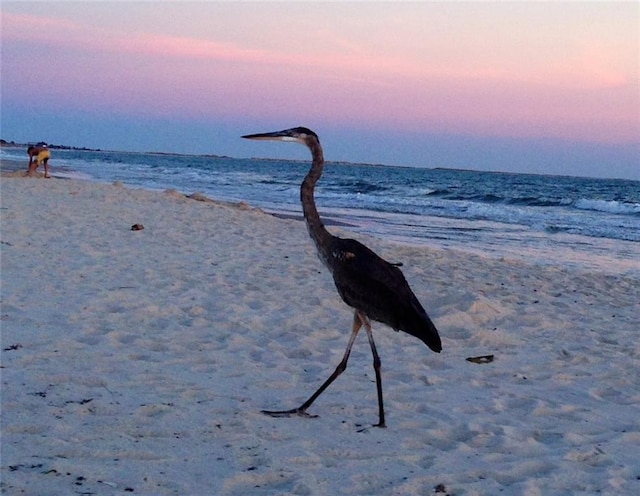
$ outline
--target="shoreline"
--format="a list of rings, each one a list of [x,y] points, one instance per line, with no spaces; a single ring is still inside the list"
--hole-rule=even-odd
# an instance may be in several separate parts
[[[346,236],[372,236],[386,242],[417,247],[424,246],[436,249],[451,249],[469,254],[501,260],[525,261],[547,267],[571,266],[586,271],[599,271],[611,274],[623,273],[632,277],[640,276],[640,267],[633,256],[640,246],[637,242],[621,239],[557,232],[527,231],[527,226],[488,220],[473,220],[423,215],[415,222],[409,218],[403,220],[407,223],[393,219],[385,225],[384,215],[376,222],[377,211],[362,209],[345,214],[338,209],[324,208],[321,214],[324,224],[329,227],[344,227],[352,232]],[[175,190],[178,194],[206,201],[237,203],[243,204],[247,208],[257,208],[274,217],[304,221],[301,211],[291,211],[289,206],[275,206],[261,207],[239,197],[235,199],[219,199],[213,194],[199,192],[194,184],[193,193]],[[26,164],[15,160],[1,160],[0,165],[0,176],[13,177],[25,177]],[[102,184],[109,184],[122,182],[75,177],[64,167],[57,171],[53,166],[51,175],[57,179],[70,179]],[[125,183],[127,187],[152,191],[165,191],[163,189]],[[484,236],[477,239],[463,233],[470,232],[477,228],[484,229]],[[42,172],[36,172],[37,177],[43,177]],[[441,237],[442,232],[448,233]]]
[[[352,312],[338,297],[329,274],[321,265],[304,227],[298,220],[281,219],[241,205],[196,201],[174,191],[159,192],[77,180],[2,178],[1,220],[2,308],[2,490],[8,493],[68,493],[81,490],[100,495],[127,492],[149,495],[202,494],[240,495],[259,490],[267,494],[431,494],[438,486],[453,494],[537,493],[561,496],[579,488],[588,493],[635,494],[640,487],[640,463],[635,454],[640,430],[637,325],[640,278],[476,256],[457,251],[402,245],[366,236],[356,236],[389,261],[402,262],[404,275],[441,333],[444,350],[436,355],[412,337],[373,322],[373,331],[382,361],[388,429],[367,428],[376,418],[376,394],[369,346],[361,335],[356,342],[348,369],[310,409],[319,418],[274,419],[261,414],[260,409],[296,406],[326,378],[341,357],[351,328]],[[495,361],[480,365],[466,359],[493,354]],[[352,233],[337,226],[330,231],[345,237]],[[145,229],[131,231],[137,222]]]
[[[14,174],[21,171],[26,175],[28,164],[28,159],[25,159],[24,163],[16,160],[10,160],[2,159],[0,162],[0,177],[24,177]]]

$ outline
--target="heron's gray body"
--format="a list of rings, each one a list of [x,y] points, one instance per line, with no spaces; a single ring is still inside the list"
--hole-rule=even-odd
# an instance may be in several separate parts
[[[340,238],[329,233],[322,222],[315,205],[314,190],[323,170],[324,162],[323,152],[317,134],[306,128],[300,127],[277,132],[242,136],[247,139],[293,141],[306,145],[312,153],[312,166],[301,184],[300,197],[308,231],[317,248],[319,257],[332,274],[337,291],[345,303],[355,310],[352,334],[342,360],[334,372],[312,396],[297,409],[282,411],[264,411],[273,416],[306,415],[306,410],[325,389],[345,370],[352,346],[359,329],[364,325],[374,357],[374,365],[378,393],[379,419],[377,426],[385,427],[380,368],[380,362],[373,339],[369,319],[384,323],[397,331],[403,331],[418,338],[435,352],[440,352],[442,348],[438,331],[410,287],[398,266],[388,262],[357,240]]]

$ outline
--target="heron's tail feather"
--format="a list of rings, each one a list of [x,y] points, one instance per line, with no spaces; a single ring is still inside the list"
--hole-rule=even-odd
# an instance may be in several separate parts
[[[441,340],[438,332],[435,326],[427,315],[425,313],[425,321],[423,327],[419,336],[416,336],[420,339],[433,351],[438,353],[441,352],[442,348]]]
[[[442,349],[442,343],[438,331],[428,315],[416,299],[413,306],[415,310],[406,326],[403,327],[402,330],[414,336],[422,341],[433,351],[439,353]]]

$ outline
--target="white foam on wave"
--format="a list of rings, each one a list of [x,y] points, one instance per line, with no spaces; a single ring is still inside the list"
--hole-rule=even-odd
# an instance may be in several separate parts
[[[640,204],[636,203],[626,203],[614,200],[612,201],[588,199],[580,199],[575,202],[574,207],[581,210],[589,210],[609,213],[629,215],[630,214],[640,214]]]
[[[59,170],[52,172],[51,176],[55,177],[69,179],[89,181],[93,179],[91,175],[81,172],[73,170]]]

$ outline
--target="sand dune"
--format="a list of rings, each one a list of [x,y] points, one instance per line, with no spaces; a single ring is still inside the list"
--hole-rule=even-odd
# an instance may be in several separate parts
[[[61,179],[45,180],[3,177],[1,190],[2,364],[2,491],[6,494],[142,494],[146,495],[347,494],[412,495],[563,494],[640,494],[640,355],[638,342],[640,279],[483,257],[457,252],[405,246],[360,238],[389,260],[402,261],[405,275],[440,330],[444,349],[439,356],[410,336],[374,324],[382,364],[388,429],[366,428],[377,420],[375,383],[367,339],[359,336],[347,372],[311,407],[316,419],[275,419],[260,414],[262,408],[295,407],[325,379],[341,358],[351,326],[351,311],[340,300],[300,221],[277,218],[247,207],[189,199],[175,192],[153,192]],[[493,354],[492,363],[471,363],[465,358]],[[347,229],[334,227],[331,231],[348,237]],[[130,230],[138,222],[144,230]]]

